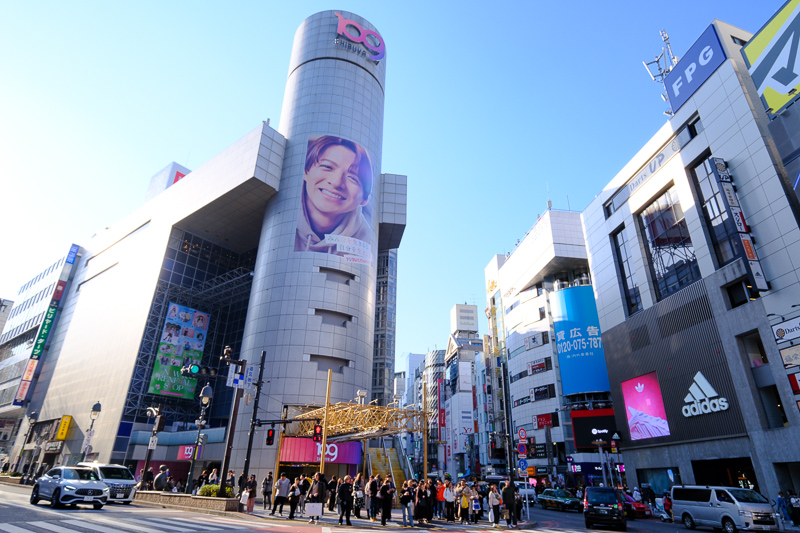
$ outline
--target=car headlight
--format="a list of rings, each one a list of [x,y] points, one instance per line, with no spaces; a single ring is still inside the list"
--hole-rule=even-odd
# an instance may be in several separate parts
[[[107,487],[103,489],[104,494],[105,493],[109,493],[109,488]]]
[[[63,488],[67,491],[73,491],[77,490],[77,488],[73,486],[69,485],[67,485]]]
[[[752,512],[746,511],[741,511],[740,509],[739,514],[740,516],[749,517],[753,517]]]

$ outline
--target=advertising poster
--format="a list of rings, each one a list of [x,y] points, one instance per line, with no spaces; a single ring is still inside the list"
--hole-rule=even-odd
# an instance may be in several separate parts
[[[147,393],[189,399],[193,398],[197,380],[181,376],[182,366],[201,362],[210,318],[208,314],[170,302],[167,317],[160,339],[149,386]]]
[[[593,290],[592,286],[579,286],[556,291],[550,295],[551,311],[553,318],[562,383],[563,395],[595,392],[609,392],[610,388]]]
[[[354,142],[332,135],[309,136],[304,169],[304,174],[296,232],[295,251],[325,253],[337,255],[349,262],[372,264],[373,250],[372,209],[371,193],[373,186],[373,175],[372,160],[367,150]]]
[[[599,445],[609,449],[612,437],[617,430],[613,409],[594,409],[592,410],[571,411],[571,414],[574,440],[576,448],[592,448],[596,449]]]
[[[626,410],[626,415],[632,441],[671,435],[656,371],[648,374],[622,382],[621,386]]]

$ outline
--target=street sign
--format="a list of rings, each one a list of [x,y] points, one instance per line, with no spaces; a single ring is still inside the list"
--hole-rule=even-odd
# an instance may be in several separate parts
[[[518,431],[519,438],[522,442],[523,441],[526,439],[527,439],[527,433],[525,429],[524,428],[520,428]]]
[[[255,365],[247,365],[244,376],[245,381],[244,386],[246,388],[252,388],[255,374]]]
[[[156,449],[157,445],[158,439],[156,436],[152,436],[149,441],[148,448],[149,450],[153,450]]]
[[[525,444],[521,443],[519,444],[518,445],[517,450],[519,455],[527,455],[527,448]]]
[[[519,463],[519,468],[525,470],[528,468],[528,464],[526,460],[524,459],[520,459],[518,465]]]

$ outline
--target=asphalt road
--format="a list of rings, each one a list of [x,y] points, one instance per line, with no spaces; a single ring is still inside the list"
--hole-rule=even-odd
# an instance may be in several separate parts
[[[0,532],[17,533],[89,533],[163,533],[216,532],[223,531],[231,533],[257,531],[319,533],[350,532],[357,533],[403,529],[400,510],[393,510],[393,522],[385,528],[366,520],[353,520],[354,527],[340,527],[333,516],[326,514],[319,525],[309,525],[306,517],[291,521],[279,517],[271,518],[259,509],[255,517],[232,514],[224,517],[199,513],[137,505],[107,505],[101,510],[96,511],[90,506],[52,510],[45,500],[34,506],[29,503],[31,488],[0,484]],[[531,507],[528,521],[520,524],[521,529],[534,529],[545,533],[586,532],[582,514],[577,512],[562,512]],[[685,531],[682,525],[661,522],[657,519],[641,519],[628,522],[628,533],[674,533],[678,530]],[[417,531],[445,531],[454,533],[492,529],[485,519],[476,526],[447,525],[436,522],[432,525],[413,528]],[[604,531],[600,526],[591,531]],[[501,529],[507,529],[501,520]]]

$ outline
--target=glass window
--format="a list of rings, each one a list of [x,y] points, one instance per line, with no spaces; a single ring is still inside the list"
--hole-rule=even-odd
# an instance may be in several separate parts
[[[661,300],[701,278],[692,242],[686,224],[676,188],[673,186],[661,196],[655,200],[640,213],[639,217],[642,228],[642,233],[646,240],[650,265],[656,287],[657,297]]]
[[[715,252],[718,268],[723,266],[737,259],[740,255],[741,242],[734,222],[728,215],[723,194],[719,188],[708,159],[707,159],[692,169],[700,202],[703,207],[703,212],[710,241]]]
[[[624,228],[612,236],[612,240],[616,251],[618,267],[618,274],[621,280],[622,288],[628,315],[632,315],[642,309],[641,297],[635,273],[632,267],[628,250],[628,241],[625,228]]]

